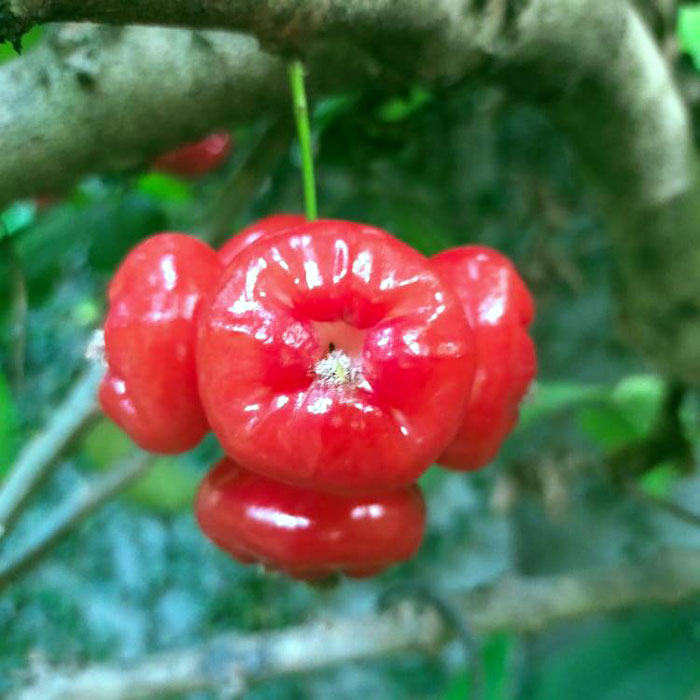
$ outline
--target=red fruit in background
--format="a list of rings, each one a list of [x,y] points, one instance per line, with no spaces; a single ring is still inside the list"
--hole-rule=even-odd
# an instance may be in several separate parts
[[[249,225],[233,236],[219,249],[218,255],[223,267],[227,266],[239,252],[259,238],[277,233],[302,224],[306,222],[304,215],[279,213],[266,217]]]
[[[202,140],[184,145],[157,158],[151,166],[154,170],[187,178],[194,178],[209,173],[218,167],[226,160],[233,146],[232,137],[226,131],[213,134]]]
[[[102,408],[143,449],[161,453],[177,453],[194,447],[210,429],[198,396],[195,360],[196,317],[204,294],[214,285],[221,269],[215,251],[197,239],[179,233],[162,233],[149,238],[134,248],[119,267],[109,287],[109,308],[104,326],[107,372],[98,392]]]
[[[339,221],[315,221],[253,243],[238,254],[235,264],[229,265],[200,316],[197,352],[200,395],[211,425],[227,454],[246,468],[272,478],[321,490],[356,491],[397,487],[413,482],[439,455],[458,428],[468,396],[475,359],[471,333],[458,300],[436,274],[428,260],[384,231],[361,224]]]
[[[534,345],[526,330],[534,317],[534,304],[530,293],[510,260],[495,250],[479,246],[464,246],[442,252],[431,258],[434,268],[458,295],[475,336],[477,357],[476,371],[470,398],[458,433],[439,458],[439,464],[458,470],[472,470],[484,466],[495,457],[502,443],[517,422],[519,404],[536,373],[537,365]]]
[[[55,195],[38,195],[34,200],[36,207],[39,212],[47,209],[59,202],[61,198]]]
[[[197,520],[206,535],[235,558],[244,563],[259,562],[270,568],[280,570],[295,578],[319,579],[336,572],[359,578],[373,575],[393,564],[406,560],[415,554],[421,542],[425,524],[425,507],[420,489],[416,486],[365,495],[327,494],[278,482],[242,469],[225,458],[206,476],[199,489],[195,509]]]

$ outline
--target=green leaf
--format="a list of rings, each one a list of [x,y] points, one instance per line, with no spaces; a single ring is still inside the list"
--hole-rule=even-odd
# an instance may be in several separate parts
[[[0,234],[13,235],[19,231],[31,225],[35,221],[37,210],[37,204],[32,200],[25,200],[15,202],[6,208],[0,215],[0,220],[3,224],[0,227]]]
[[[402,121],[410,116],[426,104],[432,99],[431,93],[419,86],[413,86],[408,94],[403,97],[394,98],[381,105],[377,111],[378,118],[382,121],[391,123]]]
[[[82,300],[75,305],[72,310],[72,319],[78,326],[94,326],[99,320],[101,313],[101,309],[92,298]]]
[[[161,457],[156,460],[150,470],[124,493],[129,499],[152,510],[165,514],[177,512],[190,506],[199,480],[197,474],[184,466],[178,459],[170,457]],[[117,426],[107,419],[102,419],[87,435],[83,444],[83,451],[98,469],[108,469],[117,461],[126,457],[133,450],[133,443]]]
[[[139,191],[163,202],[184,202],[189,201],[192,197],[192,191],[190,186],[182,180],[163,173],[154,173],[146,173],[139,178],[137,187]]]
[[[422,491],[429,492],[440,484],[447,471],[442,469],[435,465],[434,465],[422,474],[418,479],[418,483]]]
[[[43,26],[35,26],[30,31],[23,35],[21,40],[22,54],[23,55],[29,50],[37,44],[43,33]],[[18,58],[18,54],[9,42],[0,43],[0,63],[17,58]]]
[[[652,428],[662,406],[665,392],[665,383],[660,377],[653,375],[632,375],[622,380],[615,386],[611,397],[614,403],[618,407],[625,417],[634,427],[640,437],[646,436]]]
[[[690,55],[696,68],[700,69],[700,4],[686,6],[682,7],[678,10],[677,35],[680,47],[682,51]]]
[[[691,697],[692,691],[700,682],[700,645],[697,635],[697,614],[686,609],[678,611],[645,612],[596,626],[575,643],[564,641],[546,657],[531,667],[531,677],[527,696],[529,700],[680,700]]]
[[[521,405],[519,428],[526,428],[545,417],[558,412],[584,405],[606,400],[610,394],[610,390],[604,386],[566,382],[551,382],[549,383],[537,383],[533,388],[530,395]]]
[[[614,451],[630,443],[647,437],[652,429],[663,403],[665,391],[665,385],[662,379],[653,375],[632,375],[619,381],[599,405],[580,408],[577,417],[577,422],[582,431],[595,442],[608,451]]]
[[[613,451],[640,437],[639,433],[620,409],[612,405],[602,405],[600,406],[583,408],[578,412],[576,420],[578,425],[583,432],[596,443],[608,451]]]
[[[127,456],[132,448],[132,443],[124,433],[108,419],[104,418],[93,427],[86,436],[83,443],[83,450],[97,468],[102,469],[109,468],[114,462]]]
[[[19,432],[16,407],[8,384],[3,374],[0,372],[0,478],[4,477],[8,470],[17,452]]]
[[[642,475],[639,480],[639,484],[641,488],[651,495],[663,498],[669,495],[673,482],[677,481],[680,475],[676,464],[671,462],[664,462]]]
[[[483,646],[482,650],[485,678],[485,700],[501,700],[506,696],[509,681],[508,674],[517,639],[515,635],[505,632],[490,635]],[[443,700],[464,700],[471,697],[470,689],[471,683],[470,672],[466,670],[455,677],[443,696]]]
[[[358,92],[331,96],[319,99],[314,108],[312,120],[314,128],[323,130],[340,118],[352,110],[359,101],[362,94]]]
[[[175,513],[183,510],[191,506],[199,481],[197,474],[183,465],[176,459],[166,457],[157,459],[151,469],[127,491],[127,496],[136,502],[152,510],[165,514]]]

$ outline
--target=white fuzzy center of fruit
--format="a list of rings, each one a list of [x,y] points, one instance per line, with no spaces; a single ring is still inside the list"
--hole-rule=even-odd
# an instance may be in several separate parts
[[[342,386],[357,385],[361,380],[361,375],[359,366],[353,361],[347,353],[342,350],[333,348],[320,360],[317,363],[314,368],[314,373],[320,382],[326,385],[339,387]]]

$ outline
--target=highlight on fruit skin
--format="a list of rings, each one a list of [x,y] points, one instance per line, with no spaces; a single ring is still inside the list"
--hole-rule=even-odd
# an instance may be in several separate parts
[[[200,397],[211,426],[226,454],[244,467],[274,479],[329,492],[362,492],[402,487],[414,482],[436,459],[457,430],[468,398],[475,359],[474,345],[460,302],[434,270],[427,258],[387,232],[365,224],[335,220],[316,220],[252,242],[233,258],[209,296],[198,319],[197,364]]]
[[[411,558],[420,547],[425,527],[425,505],[418,485],[383,492],[361,495],[329,494],[278,482],[245,470],[225,457],[205,477],[196,496],[195,513],[201,529],[218,546],[242,563],[258,563],[298,579],[319,580],[340,572],[355,579],[373,576],[393,565]]]
[[[201,140],[183,145],[156,158],[152,165],[153,170],[185,178],[197,178],[215,170],[227,159],[233,147],[233,139],[228,132],[216,132]]]
[[[109,287],[109,307],[104,326],[104,358],[107,370],[98,395],[104,411],[142,448],[159,453],[177,453],[193,448],[211,428],[229,457],[244,468],[275,481],[330,494],[360,494],[395,491],[414,483],[433,461],[454,470],[474,470],[491,461],[517,420],[519,403],[536,371],[535,349],[527,330],[535,314],[531,295],[510,259],[484,246],[460,246],[427,258],[386,232],[364,224],[335,220],[308,221],[299,214],[277,214],[256,222],[234,235],[218,252],[192,236],[176,233],[159,233],[136,245],[118,268]]]

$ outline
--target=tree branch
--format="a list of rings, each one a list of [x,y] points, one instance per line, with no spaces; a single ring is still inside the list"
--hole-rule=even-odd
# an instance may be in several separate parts
[[[626,3],[552,3],[552,11],[535,2],[524,19],[538,26],[556,27],[542,45],[521,44],[517,52],[524,70],[539,72],[539,91],[534,93],[573,143],[574,154],[590,181],[611,232],[615,280],[625,329],[633,346],[648,356],[667,375],[695,385],[700,384],[700,278],[697,274],[700,264],[700,182],[697,176],[697,159],[687,110],[667,65],[640,16]],[[548,51],[550,67],[542,63],[544,47]],[[587,39],[581,36],[582,26],[586,26]]]
[[[303,48],[315,94],[369,84],[452,83],[479,72],[503,83],[508,89],[541,104],[568,135],[576,155],[589,176],[612,233],[622,313],[632,343],[651,358],[667,374],[700,385],[700,227],[696,226],[700,204],[695,155],[687,114],[662,55],[636,10],[625,0],[518,0],[465,3],[461,0],[280,0],[194,3],[189,0],[0,0],[0,35],[8,35],[39,20],[96,20],[114,23],[151,22],[237,29],[254,33],[265,47],[287,53]],[[24,59],[0,68],[0,201],[59,189],[89,171],[134,167],[179,142],[198,137],[213,128],[289,107],[281,59],[263,51],[255,39],[218,32],[66,25]]]
[[[0,562],[0,590],[24,573],[34,565],[59,541],[75,527],[96,510],[146,472],[150,467],[155,459],[154,455],[139,451],[123,461],[103,476],[98,477],[89,482],[57,508],[55,513],[42,527],[37,529],[27,543],[20,547],[18,553],[6,561]]]
[[[412,603],[403,603],[381,614],[321,621],[273,632],[245,635],[227,635],[215,638],[207,645],[148,657],[132,665],[95,665],[79,671],[45,669],[40,678],[11,696],[13,700],[133,700],[168,694],[225,688],[231,696],[240,695],[250,683],[292,673],[307,672],[341,663],[412,649],[431,651],[439,649],[449,636],[449,631],[435,610]],[[573,575],[510,578],[488,588],[456,596],[451,601],[470,624],[471,629],[481,634],[504,629],[522,633],[535,632],[567,620],[600,613],[611,613],[650,603],[677,604],[700,593],[700,550],[668,550],[635,564],[620,565]]]
[[[82,25],[67,25],[55,28],[33,53],[0,67],[0,204],[24,196],[33,196],[38,192],[59,193],[83,174],[98,171],[121,171],[143,165],[177,143],[191,140],[212,129],[226,126],[233,118],[251,119],[265,112],[281,95],[284,76],[281,61],[260,52],[254,39],[218,32],[198,33],[175,30],[135,28],[123,29]]]
[[[7,533],[27,500],[34,491],[43,481],[64,451],[98,414],[98,408],[96,395],[98,386],[105,369],[97,362],[88,368],[73,387],[65,401],[56,408],[48,425],[25,446],[0,488],[0,542]]]
[[[189,0],[133,0],[127,4],[119,0],[1,0],[5,7],[6,29],[0,23],[0,36],[14,37],[19,29],[25,31],[38,22],[86,22],[119,25],[133,24],[208,29],[223,29],[239,31],[255,35],[267,46],[286,52],[304,52],[310,41],[342,38],[361,46],[371,36],[374,44],[379,37],[404,43],[408,41],[438,41],[450,36],[449,22],[457,22],[459,30],[454,38],[460,42],[465,23],[470,23],[485,13],[479,10],[462,9],[464,4],[451,0],[371,0],[326,0],[320,3],[315,0],[242,0],[227,2],[194,3]]]

